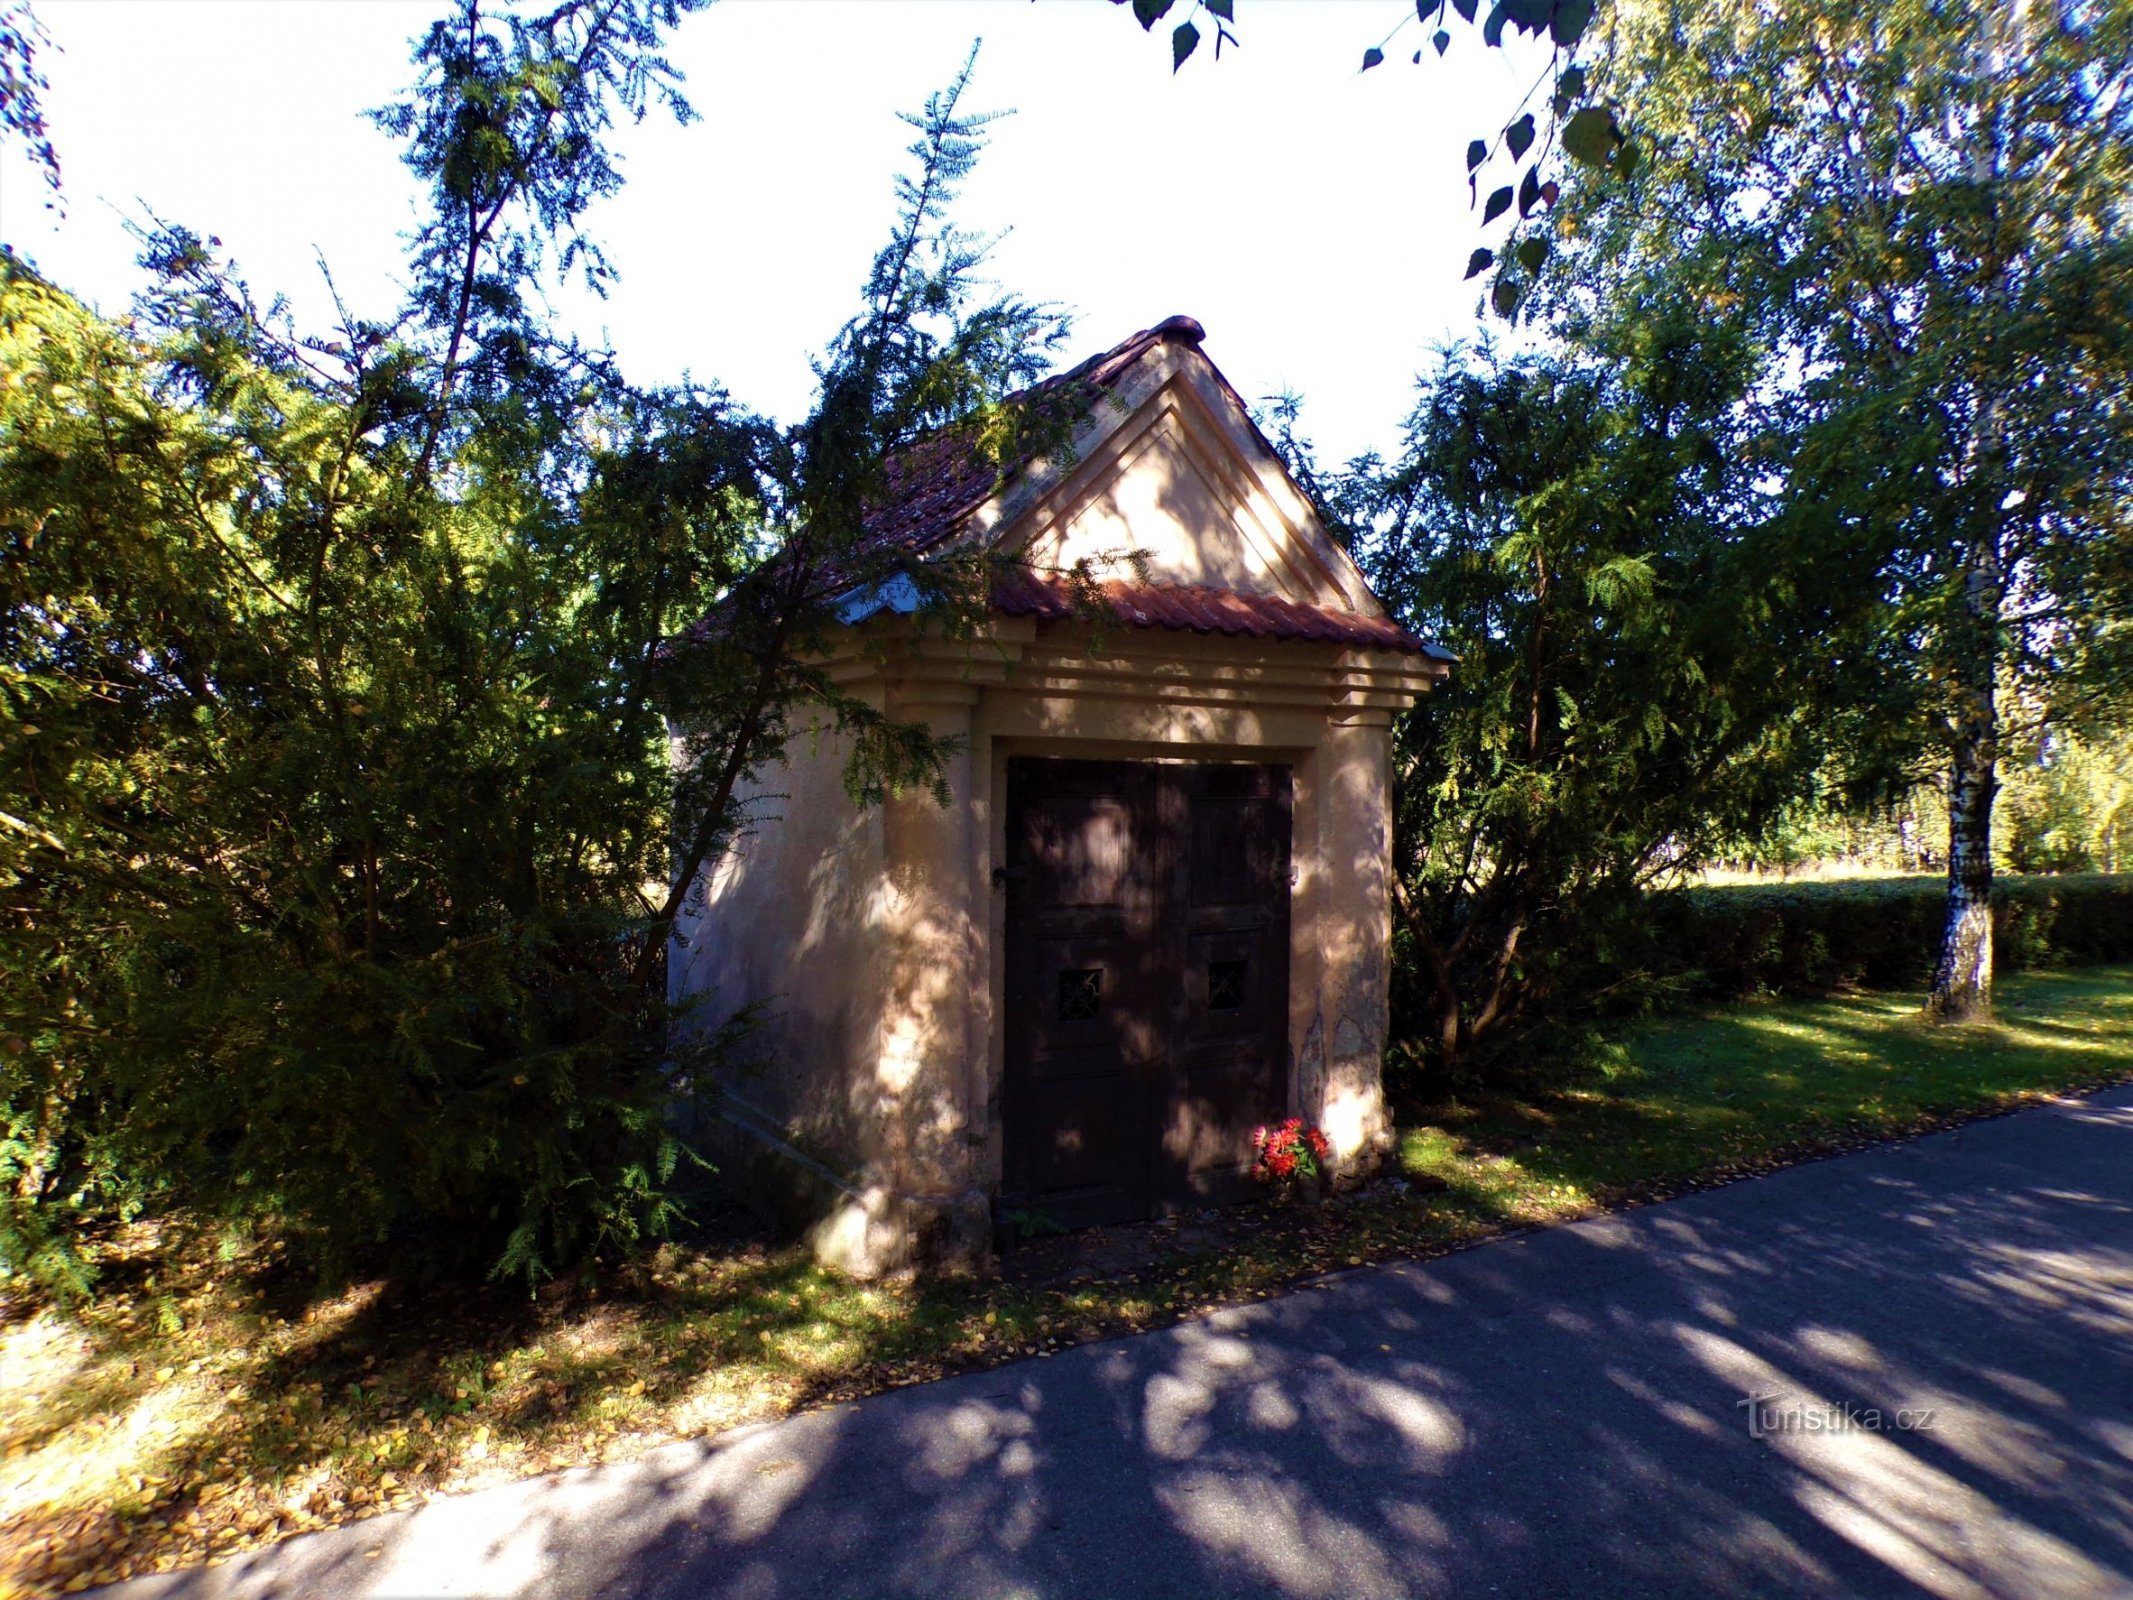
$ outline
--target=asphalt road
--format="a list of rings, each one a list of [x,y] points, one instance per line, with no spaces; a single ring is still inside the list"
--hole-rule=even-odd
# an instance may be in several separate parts
[[[307,1537],[215,1569],[145,1580],[108,1592],[135,1600],[493,1597],[948,1597],[1479,1596],[1929,1596],[1953,1600],[2133,1597],[2133,1091],[2119,1090],[1417,1265],[1365,1269],[1244,1309],[667,1450],[629,1466],[565,1473]]]

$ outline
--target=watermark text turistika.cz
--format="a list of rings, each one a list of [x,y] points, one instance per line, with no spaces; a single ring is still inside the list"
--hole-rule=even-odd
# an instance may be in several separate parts
[[[1827,1402],[1793,1399],[1774,1393],[1750,1395],[1735,1404],[1747,1413],[1749,1435],[1757,1440],[1771,1435],[1863,1432],[1928,1431],[1934,1426],[1938,1407],[1907,1407],[1890,1410],[1859,1406],[1849,1401]]]

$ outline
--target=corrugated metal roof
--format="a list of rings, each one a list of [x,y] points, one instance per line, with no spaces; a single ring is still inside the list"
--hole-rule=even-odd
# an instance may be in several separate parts
[[[1413,654],[1448,662],[1455,659],[1449,652],[1430,644],[1387,619],[1219,588],[1112,581],[1095,586],[1103,602],[1120,621],[1134,627],[1277,640],[1312,641]],[[1076,615],[1070,586],[1064,582],[1021,571],[1002,574],[994,580],[992,606],[1004,615],[1063,621]]]

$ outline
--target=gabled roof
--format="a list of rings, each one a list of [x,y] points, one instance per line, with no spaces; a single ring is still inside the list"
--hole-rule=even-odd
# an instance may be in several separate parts
[[[961,530],[964,521],[994,496],[1004,479],[1027,462],[1011,462],[998,472],[969,436],[950,429],[929,435],[896,452],[886,463],[887,498],[863,520],[867,542],[877,548],[899,545],[915,554],[930,550]],[[1077,412],[1085,412],[1129,371],[1142,355],[1166,338],[1180,338],[1197,346],[1205,332],[1191,317],[1174,316],[1150,329],[1140,331],[1117,346],[1010,396],[1010,402],[1037,406],[1050,399],[1072,400]]]
[[[886,465],[886,497],[864,520],[866,544],[875,552],[924,555],[954,545],[1001,548],[1020,538],[1027,543],[1048,497],[1063,498],[1078,466],[1103,470],[1097,456],[1169,386],[1193,385],[1204,426],[1180,453],[1235,460],[1208,470],[1236,477],[1236,493],[1284,503],[1256,521],[1259,559],[1286,568],[1255,586],[1207,583],[1174,573],[1170,581],[1099,580],[1094,592],[1126,626],[1281,640],[1315,641],[1451,660],[1449,653],[1424,642],[1387,617],[1345,552],[1330,537],[1234,390],[1200,350],[1205,330],[1191,317],[1174,316],[1013,397],[1027,405],[1055,404],[1068,408],[1058,419],[1074,432],[1073,446],[1059,463],[1029,458],[994,467],[969,435],[946,429],[900,450]],[[1075,616],[1073,584],[1024,567],[997,578],[991,602],[1002,614],[1063,622]],[[890,584],[845,597],[841,614],[852,623],[883,610],[908,610]],[[1277,549],[1269,559],[1267,521],[1289,527],[1295,549]],[[1219,537],[1243,545],[1248,532],[1225,524]]]

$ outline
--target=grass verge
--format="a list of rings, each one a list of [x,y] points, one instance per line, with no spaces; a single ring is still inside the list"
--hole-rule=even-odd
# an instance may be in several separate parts
[[[1919,1021],[1916,996],[1879,994],[1727,1008],[1652,1022],[1596,1048],[1590,1061],[1490,1093],[1438,1100],[1411,1118],[1399,1152],[1407,1176],[1312,1212],[1268,1209],[1227,1230],[1230,1248],[1193,1255],[1155,1241],[1133,1271],[1043,1288],[1003,1282],[860,1285],[818,1267],[794,1249],[675,1247],[600,1288],[558,1287],[539,1295],[402,1290],[379,1281],[317,1299],[278,1266],[273,1241],[220,1240],[174,1227],[134,1229],[108,1242],[101,1295],[70,1320],[19,1298],[0,1303],[0,1596],[63,1593],[143,1572],[214,1560],[306,1530],[415,1504],[428,1496],[570,1465],[627,1458],[657,1444],[978,1366],[1048,1355],[1077,1341],[1166,1324],[1200,1307],[1267,1294],[1301,1277],[1372,1260],[1439,1253],[1515,1227],[1547,1224],[2133,1075],[2133,968],[2027,975],[2002,986],[1998,1022],[1950,1032]]]

